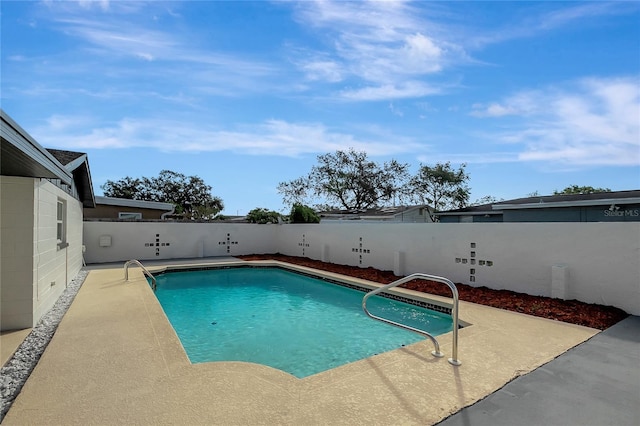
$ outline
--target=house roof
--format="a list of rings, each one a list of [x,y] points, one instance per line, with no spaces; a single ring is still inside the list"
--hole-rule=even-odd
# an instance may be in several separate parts
[[[127,199],[110,197],[96,196],[95,199],[97,205],[107,205],[122,206],[157,210],[168,211],[170,212],[174,210],[174,205],[170,203],[159,202],[138,200]]]
[[[543,196],[521,198],[512,200],[503,201],[493,204],[491,208],[502,210],[511,209],[534,208],[563,207],[586,206],[620,204],[633,204],[640,203],[640,190],[629,190],[623,191],[602,192],[586,194],[574,194]]]
[[[492,210],[493,204],[484,204],[482,205],[470,206],[468,207],[457,209],[440,212],[435,213],[439,216],[456,215],[462,215],[460,214],[469,215],[474,215],[497,214],[501,214],[503,211],[496,210]]]
[[[89,167],[88,158],[87,154],[78,152],[52,149],[47,149],[67,170],[71,171],[77,189],[84,207],[95,208],[95,199]]]
[[[349,210],[332,210],[321,212],[319,214],[321,218],[330,219],[355,220],[377,220],[394,217],[420,208],[429,208],[423,205],[419,205],[417,206],[397,206],[365,209]]]
[[[565,194],[557,195],[528,197],[509,200],[452,210],[436,213],[441,216],[485,214],[502,214],[503,210],[527,209],[538,208],[552,208],[605,205],[620,204],[635,204],[640,203],[640,190],[629,190],[625,191],[620,191],[604,192],[585,194]]]
[[[70,187],[75,184],[80,199],[85,207],[95,207],[95,202],[87,155],[83,153],[75,153],[70,151],[48,150],[43,147],[10,117],[4,110],[0,109],[1,124],[0,129],[1,142],[0,163],[0,174],[8,176],[17,176],[37,178],[57,179]],[[55,156],[59,154],[63,162]]]
[[[47,151],[51,153],[60,163],[66,166],[75,160],[82,156],[87,154],[78,152],[62,150],[53,149],[47,148]]]

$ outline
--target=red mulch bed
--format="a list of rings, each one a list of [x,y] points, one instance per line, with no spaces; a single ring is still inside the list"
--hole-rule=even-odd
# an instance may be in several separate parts
[[[471,302],[526,314],[585,326],[597,329],[604,330],[625,318],[629,315],[619,308],[586,303],[573,300],[564,300],[538,296],[533,296],[508,290],[495,290],[484,287],[475,287],[456,283],[460,300]],[[237,257],[244,260],[276,260],[350,276],[384,284],[392,282],[402,277],[394,275],[392,271],[382,271],[370,267],[362,268],[354,266],[334,264],[306,258],[276,254],[267,254],[263,255],[246,255]],[[451,296],[449,289],[441,284],[423,280],[413,280],[401,286],[412,290],[444,296]]]

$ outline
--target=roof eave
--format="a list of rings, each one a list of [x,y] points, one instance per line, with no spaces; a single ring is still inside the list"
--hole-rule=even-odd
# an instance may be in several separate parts
[[[60,162],[34,139],[9,116],[0,108],[0,113],[2,124],[0,127],[2,143],[2,160],[6,162],[2,166],[2,174],[27,177],[57,179],[68,185],[73,184],[73,175]],[[13,164],[8,163],[17,161],[27,167],[20,172]]]
[[[88,159],[87,155],[85,154],[81,157],[82,161],[73,171],[74,178],[79,174],[79,179],[75,181],[79,192],[81,192],[81,199],[84,207],[91,208],[96,208],[96,203],[90,171]],[[69,167],[77,161],[77,160],[66,166]]]
[[[436,216],[477,216],[494,215],[498,215],[504,213],[500,210],[489,210],[485,211],[463,212],[449,212],[435,213]]]
[[[532,203],[522,204],[501,204],[492,206],[493,209],[509,210],[520,209],[531,209],[556,207],[559,207],[593,206],[619,204],[636,204],[640,203],[640,198],[636,197],[631,197],[629,198],[606,198],[594,200],[582,200],[570,201],[548,202]]]
[[[175,207],[173,204],[169,203],[150,201],[136,200],[120,198],[97,196],[96,199],[96,203],[102,205],[124,206],[129,207],[152,209],[159,210],[168,211],[172,211]]]

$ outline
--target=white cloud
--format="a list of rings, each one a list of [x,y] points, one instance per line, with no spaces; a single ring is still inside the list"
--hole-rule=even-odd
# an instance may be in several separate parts
[[[440,89],[419,81],[408,81],[403,83],[382,85],[380,86],[370,86],[357,89],[346,89],[340,92],[341,98],[346,100],[367,101],[421,97],[440,93]]]
[[[206,68],[211,75],[215,72],[210,67],[218,68],[220,74],[224,72],[231,75],[243,75],[257,76],[273,73],[274,67],[264,62],[249,60],[238,56],[205,49],[195,45],[187,32],[172,32],[169,28],[161,30],[145,26],[135,15],[130,19],[128,15],[139,10],[122,9],[122,4],[127,5],[134,2],[117,2],[118,12],[100,15],[90,15],[67,8],[57,12],[55,21],[63,32],[84,42],[86,46],[83,54],[87,53],[105,63],[114,63],[120,58],[133,58],[145,61],[162,61]]]
[[[637,78],[589,78],[581,80],[567,88],[548,88],[544,90],[524,92],[483,108],[475,107],[473,114],[480,117],[498,117],[510,115],[519,120],[517,124],[509,123],[513,130],[493,135],[497,139],[506,143],[519,144],[524,147],[518,158],[523,161],[540,161],[579,165],[640,165],[640,87]]]
[[[402,109],[396,106],[392,103],[390,103],[388,107],[392,114],[399,117],[403,117],[404,115],[404,113]]]
[[[442,67],[439,61],[443,54],[443,49],[435,44],[433,40],[428,38],[418,33],[407,36],[405,44],[403,48],[406,59],[406,63],[418,72],[421,71],[426,73],[440,71]]]
[[[109,10],[110,6],[110,1],[108,0],[78,0],[78,4],[83,8],[88,9],[92,8],[93,6],[97,6],[104,11],[105,11]]]
[[[256,125],[245,126],[238,130],[222,130],[204,126],[200,123],[162,119],[137,119],[125,118],[115,123],[105,125],[94,121],[87,117],[55,115],[49,118],[45,126],[35,128],[33,132],[34,137],[46,146],[74,150],[99,149],[121,149],[139,147],[168,151],[214,152],[219,151],[230,151],[250,155],[297,156],[305,154],[316,154],[351,148],[365,151],[371,155],[388,155],[407,152],[417,149],[417,144],[406,138],[390,136],[387,132],[372,128],[363,130],[366,136],[360,137],[345,133],[332,131],[320,123],[292,123],[282,120],[268,120]],[[402,143],[388,143],[390,139]]]
[[[445,31],[424,16],[429,5],[422,3],[419,10],[408,2],[387,2],[377,1],[351,2],[311,1],[298,4],[298,17],[304,25],[318,29],[327,42],[325,51],[315,55],[331,58],[332,70],[340,70],[340,79],[336,78],[337,72],[320,74],[309,63],[302,61],[300,68],[312,80],[323,78],[332,83],[350,79],[363,80],[365,87],[356,89],[344,89],[337,92],[339,97],[348,100],[378,100],[426,96],[437,92],[424,79],[443,70],[448,63],[463,60],[466,56],[462,47],[449,42],[444,38]]]
[[[582,25],[590,19],[595,23],[605,23],[608,21],[603,17],[621,15],[637,12],[637,2],[613,1],[603,2],[592,1],[588,2],[562,3],[548,2],[544,3],[544,8],[541,8],[540,2],[534,3],[530,6],[529,13],[523,13],[521,19],[516,16],[506,21],[506,25],[491,30],[477,31],[473,35],[464,30],[460,35],[466,39],[465,46],[470,47],[481,48],[488,45],[500,43],[515,39],[535,37],[539,35],[560,29],[565,31],[573,25]]]
[[[600,19],[604,16],[609,15],[614,15],[628,12],[628,5],[620,4],[625,2],[588,2],[586,3],[579,3],[566,8],[555,10],[541,16],[537,26],[538,29],[543,30],[559,28],[563,28],[575,22],[584,22],[584,20],[591,18]],[[638,6],[630,5],[634,8]]]
[[[343,72],[341,68],[341,65],[334,61],[330,60],[313,60],[308,62],[299,64],[306,75],[307,79],[312,81],[321,80],[333,83],[343,80]]]
[[[418,155],[417,160],[422,163],[429,164],[450,162],[457,165],[462,164],[485,164],[508,163],[513,163],[518,161],[518,153],[495,151],[493,152],[469,153],[431,153],[427,155]]]
[[[541,107],[545,107],[536,102],[540,95],[534,92],[525,91],[506,98],[505,100],[499,103],[494,102],[487,105],[481,104],[477,104],[473,105],[471,115],[478,117],[498,117],[512,115],[529,115],[535,113]]]

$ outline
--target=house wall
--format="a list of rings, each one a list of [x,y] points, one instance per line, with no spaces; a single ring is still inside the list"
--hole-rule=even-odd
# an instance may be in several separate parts
[[[29,178],[0,176],[0,330],[12,330],[32,327],[34,260],[33,256],[34,244],[34,179]]]
[[[1,216],[2,236],[0,245],[2,262],[0,271],[1,309],[0,329],[7,330],[26,328],[34,326],[45,312],[50,309],[69,283],[77,274],[82,266],[82,210],[80,202],[48,181],[30,178],[2,176],[0,180],[1,192]],[[67,247],[59,249],[56,238],[57,210],[57,199],[66,201]]]
[[[228,224],[85,222],[86,258],[88,262],[112,262],[133,259],[162,259],[278,252],[289,255],[302,256],[334,263],[391,270],[400,275],[421,272],[444,276],[457,283],[511,290],[524,293],[616,306],[636,315],[640,314],[640,228],[632,223],[472,223],[464,224],[358,223],[267,225]],[[111,236],[111,247],[99,247],[100,236]],[[227,254],[226,236],[231,243]]]
[[[501,215],[488,215],[489,217],[482,215],[466,215],[463,213],[456,215],[446,215],[440,216],[440,223],[459,223],[463,222],[465,217],[471,217],[473,222],[535,222],[539,223],[544,222],[636,222],[640,221],[640,205],[636,204],[628,204],[624,205],[617,205],[613,212],[607,205],[601,206],[584,206],[562,207],[505,209]]]
[[[439,223],[466,223],[470,222],[477,223],[498,223],[503,222],[503,214],[494,214],[490,215],[465,215],[439,216]]]
[[[163,210],[150,209],[122,206],[105,205],[97,204],[95,208],[84,208],[84,219],[118,219],[120,212],[125,212],[142,213],[142,219],[161,219],[162,214],[167,213],[167,211]]]
[[[432,221],[426,208],[416,208],[410,210],[406,212],[400,213],[396,215],[395,220],[400,222],[421,223],[432,222]]]
[[[636,222],[640,221],[640,205],[633,204],[619,206],[615,211],[609,210],[609,206],[597,206],[554,208],[518,209],[504,211],[504,222],[612,222]]]
[[[37,323],[40,317],[50,309],[69,283],[77,274],[82,266],[82,206],[79,201],[46,180],[35,180],[36,216],[34,256],[34,285],[33,324]],[[56,236],[57,213],[57,203],[58,199],[66,201],[66,240],[68,247],[58,248]]]

